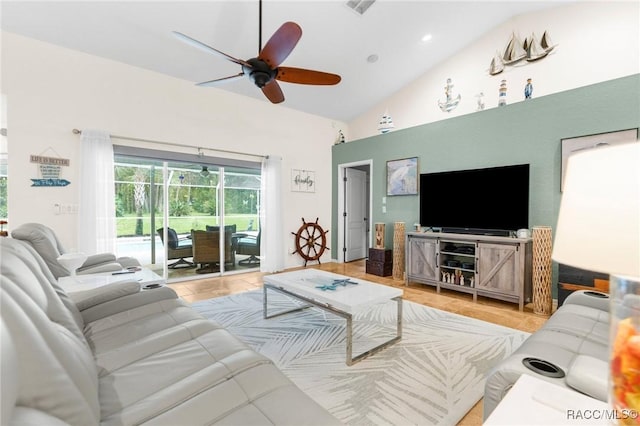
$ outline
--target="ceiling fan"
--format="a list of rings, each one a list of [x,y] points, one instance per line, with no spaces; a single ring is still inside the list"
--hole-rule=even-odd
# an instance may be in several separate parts
[[[257,86],[272,103],[280,103],[284,101],[284,95],[277,80],[292,83],[312,85],[334,85],[339,83],[342,78],[338,75],[319,71],[289,67],[279,66],[290,54],[302,36],[302,30],[299,25],[293,22],[285,22],[271,37],[263,48],[261,39],[262,27],[262,0],[259,0],[259,25],[258,56],[247,60],[242,60],[231,56],[177,31],[172,32],[179,39],[192,46],[224,58],[241,66],[242,70],[239,74],[198,83],[197,86],[214,86],[218,84],[235,80],[240,78],[247,77]]]

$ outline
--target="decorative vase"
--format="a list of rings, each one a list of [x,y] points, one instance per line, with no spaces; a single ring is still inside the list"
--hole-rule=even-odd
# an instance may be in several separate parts
[[[640,412],[640,392],[637,385],[640,381],[640,281],[636,278],[611,275],[610,280],[610,321],[610,364],[609,401],[616,414],[619,424],[627,424],[626,420],[631,420],[631,416],[636,415]]]
[[[384,249],[385,247],[385,223],[375,223],[375,246],[373,246],[377,249]]]
[[[551,315],[552,306],[551,283],[552,263],[551,259],[552,245],[552,232],[550,227],[546,226],[537,226],[532,229],[533,247],[533,309],[535,314],[546,315]]]
[[[405,222],[395,222],[394,227],[393,250],[393,256],[392,275],[393,279],[400,280],[404,279],[405,255]]]

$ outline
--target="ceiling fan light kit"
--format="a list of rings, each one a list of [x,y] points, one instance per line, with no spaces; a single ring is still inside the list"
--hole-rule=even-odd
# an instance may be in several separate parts
[[[339,83],[341,79],[339,75],[312,70],[280,66],[296,46],[302,35],[302,30],[299,25],[293,22],[286,22],[280,26],[263,47],[261,47],[262,7],[259,2],[259,53],[257,57],[246,60],[238,59],[179,32],[175,31],[172,33],[180,40],[192,46],[213,54],[240,65],[242,70],[239,74],[198,83],[197,86],[213,86],[247,76],[251,82],[255,84],[272,103],[280,103],[284,101],[284,95],[277,81],[300,84],[313,85],[334,85]]]

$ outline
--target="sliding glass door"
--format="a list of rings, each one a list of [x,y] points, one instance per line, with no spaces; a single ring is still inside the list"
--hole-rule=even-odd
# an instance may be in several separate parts
[[[171,281],[201,277],[208,274],[218,274],[257,269],[260,261],[259,245],[260,241],[259,207],[260,203],[260,169],[258,164],[248,167],[241,165],[219,165],[212,159],[197,158],[197,162],[155,159],[138,156],[117,154],[115,160],[116,214],[118,255],[133,256]]]

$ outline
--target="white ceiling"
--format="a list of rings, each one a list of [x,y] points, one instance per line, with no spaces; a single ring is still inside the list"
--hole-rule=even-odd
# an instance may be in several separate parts
[[[263,45],[278,27],[286,21],[294,21],[302,27],[303,35],[295,49],[282,65],[331,72],[342,76],[342,82],[335,86],[314,86],[280,83],[285,96],[284,106],[333,119],[348,122],[411,82],[491,29],[516,15],[563,4],[570,0],[526,1],[423,1],[377,0],[363,16],[346,7],[346,0],[263,0]],[[197,83],[240,73],[240,66],[187,45],[172,36],[172,31],[182,32],[231,56],[244,60],[258,56],[258,0],[170,1],[1,1],[1,29]],[[247,79],[239,79],[218,88],[267,101],[262,92]],[[374,63],[367,62],[367,56],[378,54],[379,60]],[[420,40],[427,33],[432,34],[432,40],[425,43]],[[200,90],[215,90],[204,87]]]

